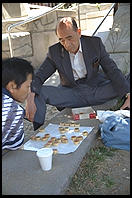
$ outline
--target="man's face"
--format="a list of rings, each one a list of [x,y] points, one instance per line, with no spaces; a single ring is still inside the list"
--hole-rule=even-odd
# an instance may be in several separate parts
[[[58,27],[57,31],[57,35],[59,39],[60,42],[68,52],[73,53],[75,54],[78,50],[79,49],[79,45],[81,34],[81,32],[79,28],[77,31],[74,31],[72,26],[71,25],[67,25],[69,26],[66,26],[62,28],[60,28]]]
[[[30,74],[27,76],[27,80],[23,83],[22,83],[20,88],[17,88],[15,82],[14,83],[14,88],[10,90],[10,91],[12,95],[15,100],[21,103],[23,103],[26,99],[30,90],[30,85],[32,81],[32,74]]]

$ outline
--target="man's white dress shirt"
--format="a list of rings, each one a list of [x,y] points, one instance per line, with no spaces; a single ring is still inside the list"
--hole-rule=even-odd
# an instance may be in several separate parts
[[[85,77],[87,73],[86,68],[83,57],[81,43],[80,41],[80,46],[78,52],[76,54],[70,53],[69,52],[72,67],[73,71],[74,79],[77,80],[81,78],[84,78]]]

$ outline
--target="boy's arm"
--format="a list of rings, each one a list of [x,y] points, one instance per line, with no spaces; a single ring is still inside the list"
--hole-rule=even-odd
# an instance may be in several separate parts
[[[46,58],[38,70],[33,79],[31,85],[31,90],[29,94],[28,95],[26,102],[26,117],[29,121],[33,122],[34,121],[34,117],[36,110],[36,106],[34,100],[35,94],[39,95],[40,93],[41,88],[43,84],[56,70],[56,66],[54,62],[51,57],[50,52],[50,48],[48,54]]]
[[[34,101],[35,93],[31,92],[28,94],[28,96],[26,102],[26,118],[32,122],[34,121],[34,117],[36,110],[36,106]]]

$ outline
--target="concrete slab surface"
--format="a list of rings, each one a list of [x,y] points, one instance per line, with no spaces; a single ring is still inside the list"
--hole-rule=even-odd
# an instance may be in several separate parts
[[[84,156],[94,144],[97,136],[98,136],[98,127],[99,121],[95,119],[90,120],[86,119],[84,120],[76,121],[79,122],[81,126],[94,126],[93,131],[89,135],[81,144],[75,152],[69,154],[63,155],[65,154],[59,154],[53,155],[53,163],[52,170],[48,171],[42,171],[37,157],[36,152],[23,150],[9,151],[4,154],[2,158],[2,194],[5,195],[57,195],[62,194],[70,182],[72,177],[75,173]],[[69,115],[69,109],[65,109],[60,113],[49,121],[49,122],[58,124],[63,121],[63,122],[67,122],[72,119]]]

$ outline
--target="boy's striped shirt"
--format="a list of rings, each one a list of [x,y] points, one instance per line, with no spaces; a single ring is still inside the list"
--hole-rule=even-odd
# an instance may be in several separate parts
[[[12,98],[5,94],[2,94],[2,149],[6,149],[15,150],[21,146],[24,140],[24,127],[23,125],[24,109]]]

